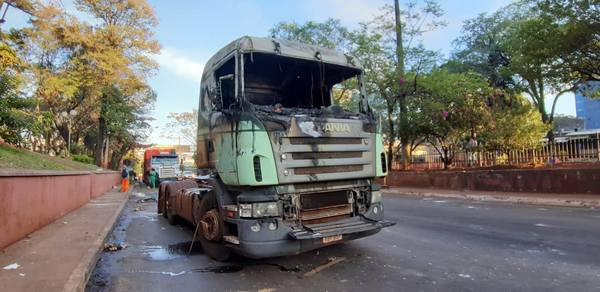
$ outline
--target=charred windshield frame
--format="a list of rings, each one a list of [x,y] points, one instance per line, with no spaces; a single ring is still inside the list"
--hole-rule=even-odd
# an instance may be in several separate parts
[[[313,60],[287,57],[275,54],[253,52],[236,54],[237,59],[236,68],[239,73],[237,80],[239,92],[244,101],[256,106],[269,106],[282,105],[286,108],[318,109],[322,107],[330,107],[333,103],[332,91],[335,85],[352,78],[357,78],[358,94],[358,107],[360,113],[369,113],[362,74],[362,70],[358,68],[323,62],[317,58]],[[278,75],[277,69],[282,74]]]

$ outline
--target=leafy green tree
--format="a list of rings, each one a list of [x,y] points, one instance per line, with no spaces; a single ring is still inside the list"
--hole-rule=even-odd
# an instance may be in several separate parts
[[[101,102],[101,118],[105,121],[107,137],[111,137],[106,142],[109,147],[105,151],[105,155],[111,169],[117,169],[124,156],[137,145],[137,142],[145,138],[149,127],[147,122],[148,118],[143,115],[149,108],[137,105],[135,100],[141,97],[126,96],[119,88],[113,86],[103,90]],[[142,94],[148,94],[147,99],[155,99],[154,92],[149,91]]]
[[[31,100],[22,98],[19,90],[21,86],[20,69],[21,61],[11,47],[3,41],[0,44],[0,137],[8,143],[19,144],[23,141],[23,132],[27,130],[33,121],[31,116],[27,113],[32,105]],[[0,39],[4,40],[5,36],[0,31]]]
[[[478,133],[482,131],[490,117],[488,107],[485,103],[486,97],[489,93],[487,82],[479,75],[472,73],[451,73],[444,69],[436,69],[423,78],[420,102],[417,109],[424,121],[422,125],[424,133],[431,145],[439,154],[445,169],[449,168],[453,161],[455,154],[463,144],[471,138],[476,138]]]
[[[515,93],[526,92],[540,114],[540,119],[547,125],[552,124],[558,99],[565,93],[577,90],[584,81],[595,80],[600,64],[597,54],[600,38],[600,28],[598,20],[598,6],[586,1],[542,0],[544,1],[518,1],[490,15],[481,15],[474,19],[466,21],[463,27],[463,35],[454,42],[459,49],[445,67],[454,72],[462,72],[473,70],[487,77],[491,85]],[[545,100],[552,96],[552,103],[548,106]],[[553,134],[550,130],[547,137],[552,138]]]
[[[463,72],[474,71],[486,77],[491,86],[501,88],[505,90],[510,89],[514,89],[515,82],[511,73],[504,70],[509,63],[509,55],[503,50],[502,45],[505,39],[508,26],[515,17],[514,9],[509,9],[496,12],[490,15],[484,14],[480,14],[476,18],[467,20],[464,22],[462,30],[463,34],[453,42],[456,50],[449,61],[443,66],[451,72]]]
[[[540,113],[542,121],[546,124],[551,124],[553,120],[556,104],[559,97],[568,92],[573,92],[577,87],[580,81],[571,79],[571,71],[568,67],[563,65],[560,56],[551,48],[562,41],[559,27],[547,17],[535,16],[518,22],[511,25],[509,36],[503,45],[504,49],[509,52],[511,60],[508,66],[508,70],[518,76],[518,80],[522,88],[531,98]],[[555,94],[550,112],[546,110],[545,100],[551,93]]]
[[[350,46],[349,39],[350,31],[339,22],[341,21],[331,18],[323,22],[309,21],[303,24],[300,24],[296,22],[280,22],[270,29],[269,33],[271,37],[288,40],[293,40],[308,44],[316,45],[328,48],[349,51]]]
[[[75,109],[79,114],[73,117],[72,138],[76,143],[82,139],[87,147],[93,147],[96,165],[106,165],[110,162],[107,153],[120,153],[136,141],[117,143],[123,137],[139,139],[136,135],[124,135],[133,128],[118,123],[113,125],[110,114],[114,107],[129,106],[148,109],[156,98],[146,81],[158,66],[150,57],[161,49],[154,37],[153,29],[157,23],[153,10],[146,1],[88,0],[75,0],[75,8],[93,20],[89,23],[66,12],[63,7],[52,2],[33,2],[31,10],[31,27],[11,32],[20,56],[26,65],[28,87],[32,89],[36,116],[51,117],[51,124],[44,123],[44,133],[40,139],[46,142],[45,151],[53,150],[57,153],[66,146],[69,132],[67,119],[61,117],[60,113]],[[122,94],[118,95],[106,94],[116,87]],[[114,101],[114,96],[125,98],[119,102]],[[139,121],[128,120],[128,125]],[[144,119],[138,115],[133,115],[137,119]]]
[[[491,151],[499,151],[509,155],[510,150],[535,148],[540,145],[540,141],[546,134],[550,127],[541,121],[540,114],[537,110],[524,96],[516,94],[507,94],[497,89],[492,95],[492,101],[488,101],[491,117],[486,122],[484,126],[484,130],[480,132],[478,139],[482,148]],[[506,103],[507,99],[512,102]]]
[[[568,77],[588,81],[600,81],[600,56],[598,53],[600,50],[600,6],[597,1],[583,0],[543,0],[535,2],[536,7],[540,12],[540,16],[548,20],[552,26],[557,27],[557,37],[561,40],[548,49],[553,50],[555,54],[560,56],[561,60],[561,65],[566,66],[575,74]],[[595,91],[593,95],[598,97],[598,91]],[[572,80],[566,80],[567,83]]]

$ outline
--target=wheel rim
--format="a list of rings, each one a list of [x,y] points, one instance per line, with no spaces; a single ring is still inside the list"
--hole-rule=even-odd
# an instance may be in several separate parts
[[[221,222],[217,210],[211,209],[204,214],[200,222],[202,229],[202,233],[204,237],[208,240],[213,241],[218,241],[220,238]]]

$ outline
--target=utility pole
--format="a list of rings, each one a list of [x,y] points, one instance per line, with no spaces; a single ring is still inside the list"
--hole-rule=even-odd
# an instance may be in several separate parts
[[[410,163],[410,147],[408,139],[405,132],[409,126],[407,116],[406,93],[398,92],[398,103],[400,108],[400,112],[398,132],[402,154],[402,166],[406,171]],[[401,19],[401,13],[399,0],[395,0],[394,4],[395,12],[396,49],[397,65],[396,71],[400,88],[405,82],[405,54],[403,46],[403,25]]]
[[[404,56],[402,24],[401,19],[401,13],[400,9],[399,0],[395,0],[394,4],[395,12],[395,19],[396,41],[396,54],[398,63],[397,67],[397,71],[400,78],[403,78],[404,74]]]

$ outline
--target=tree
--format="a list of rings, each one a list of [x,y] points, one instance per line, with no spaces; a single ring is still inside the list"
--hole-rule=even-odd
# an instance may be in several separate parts
[[[594,80],[594,74],[600,66],[597,52],[599,47],[600,33],[597,14],[598,7],[587,1],[544,0],[546,1],[518,1],[489,16],[481,15],[474,19],[467,21],[463,27],[463,35],[454,42],[460,49],[453,57],[446,67],[455,72],[464,72],[468,70],[474,70],[488,77],[491,85],[515,93],[526,92],[538,111],[541,119],[547,125],[552,124],[558,100],[563,94],[577,90],[585,80]],[[553,96],[552,103],[547,111],[546,98]],[[552,138],[553,132],[549,130],[547,137]]]
[[[540,145],[540,141],[545,135],[550,127],[541,121],[540,114],[537,110],[524,96],[517,94],[510,94],[497,90],[491,95],[496,102],[488,102],[491,118],[484,124],[484,129],[479,136],[480,145],[485,149],[491,151],[500,151],[506,154],[510,154],[510,150],[535,148]],[[510,103],[505,102],[510,99]]]
[[[23,62],[12,47],[5,40],[11,40],[11,36],[0,32],[0,64],[0,138],[9,143],[21,146],[25,143],[25,139],[27,134],[37,130],[39,125],[38,120],[32,115],[31,110],[34,104],[32,100],[23,96],[21,91],[23,86],[23,78],[22,74],[23,66]]]
[[[31,27],[11,31],[13,42],[25,64],[26,82],[34,104],[34,114],[39,117],[50,117],[51,123],[41,122],[44,134],[38,140],[47,142],[43,150],[57,153],[66,147],[69,132],[67,119],[61,117],[60,113],[76,109],[79,114],[72,118],[72,138],[75,144],[80,141],[93,152],[98,165],[109,165],[108,153],[112,153],[112,166],[116,167],[120,153],[124,153],[142,137],[138,132],[144,128],[146,118],[137,110],[148,110],[155,100],[155,95],[148,85],[147,80],[158,66],[151,58],[160,48],[152,30],[157,23],[154,13],[146,1],[130,0],[75,0],[75,8],[92,21],[89,23],[65,11],[63,7],[52,2],[33,2],[31,9]],[[127,109],[130,115],[126,115],[121,109]],[[114,118],[124,119],[115,123]],[[123,114],[115,116],[116,111]],[[36,150],[35,141],[32,149]]]
[[[374,97],[373,105],[382,109],[382,116],[386,121],[385,136],[388,147],[388,163],[390,167],[393,159],[393,146],[399,138],[403,154],[403,167],[407,169],[410,162],[410,146],[416,138],[411,123],[407,100],[413,97],[417,91],[420,76],[431,69],[435,64],[438,57],[436,53],[426,50],[421,44],[420,38],[425,33],[436,29],[446,24],[439,19],[444,13],[436,1],[409,1],[403,9],[387,5],[382,8],[382,14],[367,23],[363,23],[353,35],[355,46],[353,53],[363,62],[368,92]]]
[[[455,47],[455,51],[452,55],[450,60],[443,66],[451,72],[462,73],[470,71],[476,72],[487,78],[490,85],[505,90],[514,89],[515,82],[511,73],[504,70],[509,63],[509,55],[503,50],[502,45],[506,37],[507,29],[512,20],[517,17],[514,9],[507,9],[491,14],[493,15],[481,14],[473,19],[466,20],[463,25],[461,36],[452,42]]]
[[[271,37],[287,40],[293,40],[308,44],[316,45],[328,48],[342,50],[346,52],[350,50],[349,36],[350,32],[347,28],[342,25],[339,20],[330,18],[321,23],[313,21],[309,21],[303,24],[299,24],[295,22],[280,22],[270,29],[269,33]]]
[[[573,78],[580,79],[584,81],[600,81],[600,38],[600,6],[595,1],[583,0],[543,0],[538,2],[536,7],[540,12],[541,17],[548,19],[553,25],[559,27],[558,36],[562,41],[550,48],[562,59],[564,65],[568,67],[574,74]],[[598,97],[598,90],[593,94]]]
[[[489,93],[486,81],[479,75],[472,73],[451,73],[444,69],[435,69],[423,79],[423,87],[420,92],[421,102],[416,110],[425,118],[424,133],[432,146],[439,154],[445,169],[449,168],[453,161],[456,152],[463,143],[471,138],[476,138],[478,133],[482,131],[489,118],[488,108],[484,101]]]
[[[92,26],[91,34],[78,36],[73,39],[75,45],[80,45],[82,49],[74,60],[82,72],[86,72],[86,76],[95,77],[81,89],[87,93],[101,92],[111,86],[117,86],[123,95],[136,99],[131,102],[139,107],[152,100],[151,95],[145,93],[150,90],[146,82],[147,78],[155,70],[157,65],[149,56],[159,52],[160,47],[154,36],[152,29],[157,25],[157,20],[151,7],[146,1],[86,0],[76,0],[75,4],[78,9],[89,14],[98,20],[98,24]],[[102,165],[108,162],[102,159],[103,147],[108,138],[106,112],[100,112],[98,123],[95,152],[95,161],[97,165]],[[100,94],[100,98],[107,95]],[[92,67],[86,65],[96,64]]]
[[[137,99],[154,99],[156,95],[151,91],[140,93],[148,96],[139,97],[125,96],[121,90],[115,86],[104,89],[101,101],[102,103],[101,117],[105,120],[107,136],[111,137],[108,146],[113,151],[108,151],[105,155],[108,159],[111,168],[116,169],[122,159],[133,147],[137,146],[137,142],[146,137],[146,130],[150,127],[147,122],[148,118],[142,115],[149,109],[143,106],[139,107],[136,103]]]
[[[548,17],[536,16],[516,22],[510,28],[511,32],[502,47],[510,54],[510,62],[508,70],[518,76],[518,80],[522,88],[530,97],[540,113],[542,121],[546,124],[552,124],[556,103],[559,97],[565,93],[575,91],[580,81],[571,79],[571,70],[562,64],[560,56],[555,53],[553,49],[549,49],[563,41],[560,36],[559,29]],[[551,93],[555,94],[549,114],[546,109],[545,99]],[[551,130],[548,137],[552,136]]]
[[[168,114],[169,121],[165,125],[162,132],[162,136],[166,138],[179,140],[183,137],[184,142],[190,145],[196,146],[197,141],[198,117],[198,113],[196,109],[195,109],[190,112],[184,112],[178,113],[172,112]]]

